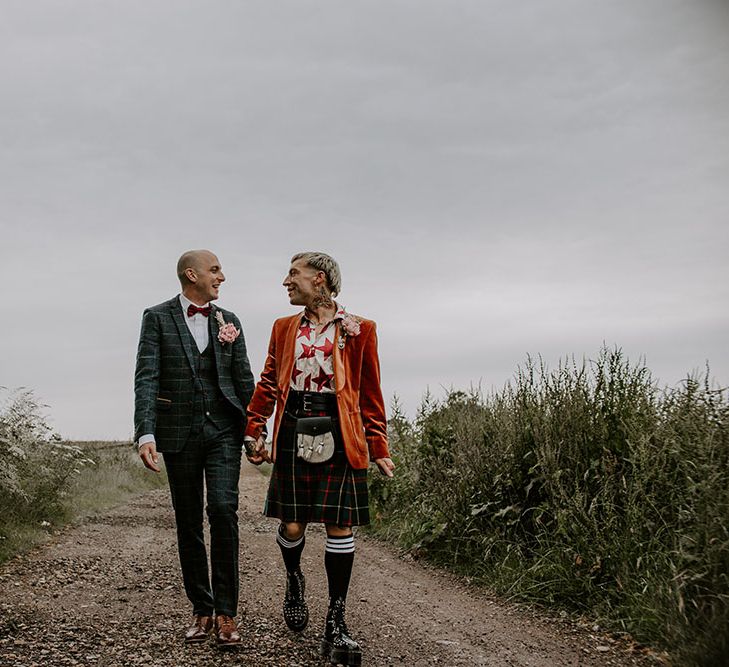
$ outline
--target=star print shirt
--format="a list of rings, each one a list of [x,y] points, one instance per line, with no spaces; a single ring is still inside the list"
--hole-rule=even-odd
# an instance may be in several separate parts
[[[337,305],[337,311],[334,317],[324,329],[317,334],[315,326],[303,314],[297,336],[295,350],[295,360],[290,385],[291,389],[300,391],[330,393],[335,392],[333,360],[334,347],[337,343],[336,339],[336,321],[341,319],[346,315],[343,307]]]

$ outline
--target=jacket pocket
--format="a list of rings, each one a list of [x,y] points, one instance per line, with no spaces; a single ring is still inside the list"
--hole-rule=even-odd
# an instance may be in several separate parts
[[[161,396],[157,396],[156,401],[156,408],[157,412],[169,412],[172,408],[172,400]]]

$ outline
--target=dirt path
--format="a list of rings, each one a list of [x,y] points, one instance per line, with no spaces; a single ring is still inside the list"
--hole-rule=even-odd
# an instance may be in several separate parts
[[[244,466],[241,482],[241,625],[245,645],[234,654],[221,653],[212,645],[185,647],[179,638],[191,615],[179,575],[173,518],[167,492],[155,491],[61,532],[50,543],[0,568],[0,666],[30,667],[155,665],[159,666],[268,665],[305,666],[326,664],[316,655],[325,612],[323,560],[324,532],[316,526],[309,530],[303,561],[312,621],[301,637],[287,631],[280,614],[283,580],[280,556],[274,541],[275,522],[259,515],[267,480],[251,466]],[[530,609],[506,603],[459,583],[455,578],[398,558],[388,547],[358,535],[355,568],[348,606],[349,626],[364,648],[364,665],[383,665],[594,666],[645,664],[620,645],[563,621],[546,619]]]

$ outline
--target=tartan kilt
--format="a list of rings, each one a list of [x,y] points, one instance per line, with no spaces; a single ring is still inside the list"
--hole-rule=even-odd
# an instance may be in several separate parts
[[[335,453],[330,461],[311,464],[296,456],[295,420],[284,415],[277,438],[276,455],[264,509],[265,516],[278,518],[284,522],[319,523],[341,526],[364,525],[369,523],[367,469],[353,469],[347,460],[340,431],[336,420],[334,420]]]

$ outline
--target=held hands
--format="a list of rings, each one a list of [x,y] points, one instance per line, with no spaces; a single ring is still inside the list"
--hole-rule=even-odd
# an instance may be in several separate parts
[[[259,465],[264,462],[272,463],[272,459],[266,447],[265,437],[261,435],[255,442],[252,447],[250,442],[246,444],[246,457],[249,462],[255,465]],[[394,477],[395,464],[388,456],[387,458],[379,458],[374,461],[382,474],[390,478]]]
[[[156,443],[153,441],[142,445],[139,449],[139,455],[145,466],[149,469],[157,473],[160,473],[158,454],[156,450]]]
[[[379,458],[374,460],[380,471],[384,475],[390,478],[394,477],[394,472],[395,466],[392,460],[388,457],[389,458]]]
[[[266,443],[265,438],[262,434],[254,443],[250,442],[246,442],[246,457],[249,462],[255,465],[259,465],[265,462],[271,463],[272,461],[270,454],[266,448]]]

